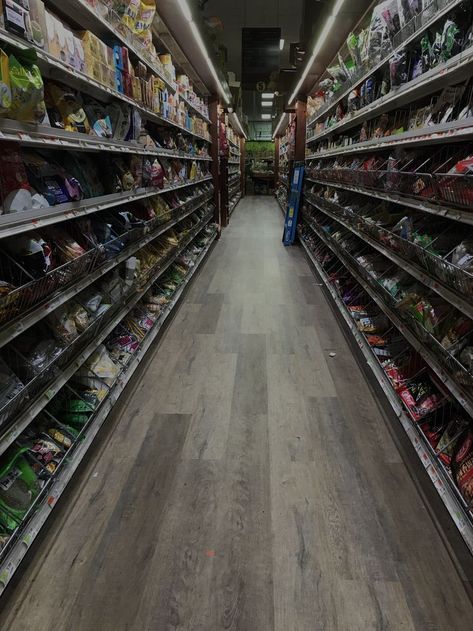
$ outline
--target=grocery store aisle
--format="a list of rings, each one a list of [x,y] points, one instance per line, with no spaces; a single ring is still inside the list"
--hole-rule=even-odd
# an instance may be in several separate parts
[[[123,630],[250,631],[464,630],[470,627],[473,609],[437,532],[387,430],[380,411],[300,249],[281,247],[282,218],[274,199],[251,196],[237,207],[230,225],[213,252],[139,381],[119,414],[109,421],[91,458],[76,481],[9,597],[0,621],[0,629],[27,630],[119,631]]]

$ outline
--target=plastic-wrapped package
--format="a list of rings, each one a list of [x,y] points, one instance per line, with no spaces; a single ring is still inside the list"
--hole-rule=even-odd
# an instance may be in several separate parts
[[[399,12],[398,0],[386,0],[376,7],[380,10],[382,18],[386,26],[389,38],[392,39],[401,28],[401,22]]]
[[[461,437],[468,427],[468,420],[461,416],[455,415],[449,422],[444,430],[436,447],[436,451],[440,459],[445,465],[450,466],[456,443]]]
[[[8,402],[14,398],[23,390],[24,386],[18,377],[13,372],[5,362],[0,357],[0,409],[5,406]]]
[[[63,350],[63,346],[53,339],[46,339],[41,341],[32,348],[25,358],[26,366],[30,378],[40,374],[60,355]]]
[[[46,115],[46,108],[44,100],[44,86],[40,70],[36,64],[36,55],[33,49],[24,51],[16,51],[16,56],[10,54],[9,61],[9,67],[11,94],[11,106],[9,112],[9,117],[21,121],[33,123],[44,123]]]
[[[455,450],[451,461],[452,473],[459,489],[465,501],[470,505],[473,500],[473,430],[469,429],[457,442],[455,446]]]
[[[461,43],[460,30],[454,21],[447,19],[444,25],[441,38],[441,51],[440,60],[444,62],[461,51]]]
[[[15,445],[9,448],[2,458],[2,463],[0,467],[0,525],[10,531],[14,531],[21,522],[34,500],[38,495],[41,489],[36,475],[25,456],[26,447],[19,447]]]
[[[401,51],[392,55],[389,61],[390,74],[391,86],[392,88],[400,86],[407,82],[408,78],[407,71],[407,55],[405,51]]]
[[[65,450],[48,435],[43,433],[37,433],[31,430],[20,436],[18,443],[23,447],[27,448],[28,459],[33,469],[39,480],[47,479],[56,472],[57,468],[64,456]]]
[[[346,41],[347,46],[351,56],[355,68],[360,68],[362,64],[361,57],[360,47],[360,43],[357,35],[352,32],[349,35]]]
[[[354,89],[349,93],[348,98],[348,111],[351,113],[356,112],[359,108],[360,110],[360,93],[359,89]]]
[[[470,319],[462,315],[461,316],[450,319],[444,329],[444,333],[441,339],[441,345],[448,350],[454,346],[469,333],[471,332],[473,323]]]
[[[91,134],[102,138],[112,138],[113,136],[112,124],[108,110],[100,103],[88,97],[84,105],[84,109],[87,115],[91,129]]]
[[[424,70],[423,62],[423,58],[421,54],[419,53],[414,56],[412,63],[410,78],[410,80],[412,80],[423,74]]]
[[[71,342],[89,326],[89,317],[87,311],[80,305],[72,301],[70,301],[52,312],[48,317],[48,321],[50,326],[57,338],[67,343]]]
[[[400,20],[401,27],[402,27],[409,22],[418,14],[421,9],[421,0],[398,0],[398,9]]]
[[[87,376],[95,376],[101,380],[109,386],[113,385],[114,382],[118,376],[120,371],[118,367],[111,359],[105,346],[101,344],[79,371],[79,374]]]
[[[425,72],[430,69],[431,65],[431,52],[430,54],[431,45],[428,34],[427,32],[422,38],[420,43],[421,47],[422,68],[422,72]]]
[[[421,0],[422,4],[422,20],[424,23],[431,19],[434,16],[437,9],[437,3],[433,0]]]
[[[23,235],[19,235],[11,239],[6,242],[6,248],[9,252],[23,267],[33,278],[40,278],[54,267],[51,245],[43,239],[41,235],[32,231]]]
[[[473,241],[465,240],[460,243],[454,250],[452,254],[452,263],[458,267],[473,274]]]
[[[127,104],[118,102],[113,102],[106,107],[109,114],[114,140],[125,140],[129,132],[131,123],[131,115],[130,108]]]
[[[47,83],[45,91],[46,105],[51,125],[71,132],[85,133],[86,134],[90,133],[90,126],[80,98],[70,89],[51,83]]]
[[[442,33],[437,32],[435,36],[434,40],[430,47],[430,54],[429,67],[432,68],[436,66],[440,62],[442,53]]]
[[[164,179],[165,175],[164,170],[157,157],[152,164],[150,177],[151,179],[150,183],[152,187],[155,187],[160,189],[164,188]]]

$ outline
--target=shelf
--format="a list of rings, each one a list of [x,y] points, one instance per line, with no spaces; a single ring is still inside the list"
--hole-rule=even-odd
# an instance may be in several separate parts
[[[345,147],[337,147],[330,149],[322,150],[306,157],[306,161],[310,161],[314,159],[323,159],[341,155],[347,155],[365,152],[380,151],[391,149],[393,147],[413,145],[419,146],[450,142],[459,142],[473,137],[473,118],[464,119],[464,120],[441,124],[413,130],[377,139],[372,139],[364,142],[354,143]]]
[[[286,216],[286,210],[285,208],[277,196],[276,195],[276,199],[284,217]]]
[[[191,110],[202,119],[209,124],[212,124],[211,119],[205,114],[188,99],[181,94],[179,92],[179,99],[183,101],[188,107]]]
[[[22,50],[34,49],[38,58],[37,62],[43,76],[56,81],[60,81],[71,87],[87,93],[100,100],[108,100],[112,97],[131,105],[139,111],[142,117],[149,121],[170,126],[180,130],[185,133],[211,144],[210,136],[204,136],[192,131],[172,120],[163,116],[131,98],[93,79],[86,74],[79,71],[23,39],[16,36],[0,27],[0,40]]]
[[[313,255],[306,243],[301,237],[300,241],[308,257],[324,284],[354,338],[368,365],[382,389],[388,401],[406,433],[440,497],[454,522],[469,548],[473,553],[473,527],[469,515],[465,513],[464,502],[459,498],[457,489],[452,488],[452,482],[441,465],[418,427],[410,419],[393,389],[389,380],[379,364],[364,336],[359,332],[353,319],[347,311],[340,297],[329,280],[325,272]]]
[[[229,212],[229,216],[231,216],[231,215],[240,201],[241,199],[241,195],[239,195],[235,202],[230,206]]]
[[[228,164],[235,164],[239,165],[240,164],[240,160],[238,159],[234,159],[236,160],[229,159],[228,162]]]
[[[404,196],[390,192],[388,193],[372,189],[368,189],[348,184],[310,177],[306,177],[305,181],[316,183],[316,184],[328,186],[358,193],[386,201],[399,204],[419,211],[428,213],[451,219],[458,222],[473,225],[473,213],[469,211],[446,207],[423,200]]]
[[[155,187],[138,189],[134,192],[128,191],[113,194],[50,207],[43,209],[0,215],[0,239],[31,230],[33,230],[67,220],[91,214],[106,209],[158,195],[196,185],[213,179],[211,175],[203,178],[194,180],[181,184],[161,189]]]
[[[216,237],[215,233],[197,259],[182,284],[177,290],[163,314],[159,317],[130,361],[118,378],[108,395],[96,412],[89,424],[86,432],[82,440],[77,441],[77,446],[71,455],[66,456],[61,464],[58,473],[52,481],[41,503],[30,520],[18,535],[1,562],[0,567],[0,594],[2,593],[41,530],[89,449],[104,422],[151,346],[155,341],[167,321],[176,308],[193,277],[201,267],[209,253]]]
[[[448,373],[439,360],[415,335],[413,331],[407,326],[397,314],[391,310],[367,281],[347,258],[346,254],[341,252],[326,235],[321,233],[312,223],[306,222],[313,231],[332,251],[369,295],[387,317],[409,343],[419,354],[430,367],[456,400],[470,416],[473,416],[473,392],[469,392],[462,386],[456,382],[452,376]]]
[[[126,153],[158,157],[202,161],[212,161],[209,156],[197,156],[178,151],[163,149],[165,148],[148,149],[135,142],[116,141],[74,132],[70,132],[44,125],[35,125],[19,122],[14,120],[0,119],[0,140],[18,142],[23,146],[40,147],[63,150],[88,151]]]
[[[343,98],[347,97],[356,86],[361,84],[386,64],[394,53],[399,53],[404,49],[406,45],[418,38],[421,34],[429,29],[433,24],[444,16],[454,8],[463,2],[463,0],[442,0],[443,7],[435,11],[435,14],[417,29],[407,35],[388,55],[370,68],[364,71],[352,81],[348,87],[340,92],[333,101],[324,108],[320,109],[307,123],[307,128],[311,127],[327,113],[335,107]],[[410,22],[403,27],[408,31]]]
[[[177,92],[177,86],[161,67],[150,56],[146,49],[139,50],[139,42],[133,42],[124,35],[125,28],[123,23],[113,11],[109,10],[106,16],[98,13],[84,0],[68,0],[67,7],[64,6],[63,0],[48,0],[48,3],[57,9],[60,14],[64,14],[74,22],[78,23],[83,29],[88,30],[92,32],[103,41],[114,39],[128,48],[131,55],[144,64],[147,68],[161,79],[172,92]],[[119,28],[115,28],[113,24],[115,20],[119,23]]]
[[[446,62],[430,70],[413,80],[396,89],[391,91],[385,96],[357,111],[351,116],[346,117],[336,124],[307,139],[306,144],[308,145],[335,132],[341,131],[360,124],[369,119],[423,97],[449,84],[461,81],[471,76],[473,60],[473,45]]]
[[[473,304],[464,299],[461,295],[453,291],[440,280],[431,275],[426,271],[412,263],[407,259],[386,248],[379,242],[364,232],[360,231],[348,222],[343,220],[337,213],[332,212],[306,194],[305,198],[307,202],[348,229],[348,230],[362,239],[395,264],[431,289],[470,318],[473,319]]]
[[[229,200],[236,192],[240,190],[240,182],[238,182],[238,184],[232,188],[229,188],[228,195]]]
[[[173,263],[212,219],[211,213],[199,223],[199,224],[164,262],[160,262],[158,268],[152,271],[146,283],[137,290],[133,291],[131,296],[124,296],[128,301],[118,310],[118,314],[114,316],[92,341],[62,369],[57,377],[51,382],[47,383],[40,393],[35,396],[33,400],[29,401],[24,410],[12,420],[9,420],[7,428],[0,429],[0,456],[7,449],[44,408],[95,350],[125,316],[139,301],[156,281]]]
[[[19,335],[103,276],[132,256],[139,250],[159,236],[163,234],[211,200],[212,193],[205,193],[195,199],[190,200],[175,208],[173,212],[179,211],[176,217],[152,230],[120,252],[117,256],[105,263],[72,285],[65,286],[35,305],[31,310],[12,320],[0,327],[0,348],[14,339]]]

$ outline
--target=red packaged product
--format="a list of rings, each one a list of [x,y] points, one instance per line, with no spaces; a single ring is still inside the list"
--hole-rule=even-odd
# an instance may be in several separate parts
[[[453,476],[460,491],[466,502],[469,503],[473,500],[473,430],[469,429],[467,433],[458,441],[458,445],[451,462]]]

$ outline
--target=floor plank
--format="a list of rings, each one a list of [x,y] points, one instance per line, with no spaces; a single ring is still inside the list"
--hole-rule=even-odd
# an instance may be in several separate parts
[[[66,497],[55,509],[48,530],[4,600],[0,628],[10,631],[129,631],[464,631],[472,625],[473,609],[448,553],[391,436],[386,420],[301,249],[281,246],[282,216],[274,199],[249,196],[238,208],[159,345],[153,349],[144,371],[120,412],[112,415]]]

